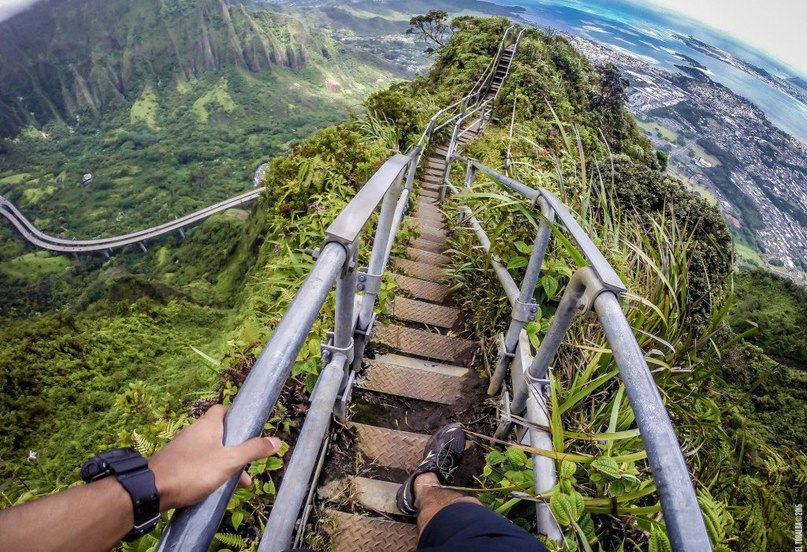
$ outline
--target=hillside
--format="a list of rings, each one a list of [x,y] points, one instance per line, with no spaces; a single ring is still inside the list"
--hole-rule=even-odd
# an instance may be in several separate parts
[[[289,144],[323,127],[344,120],[370,92],[392,81],[400,72],[394,65],[369,53],[337,42],[316,28],[311,29],[296,16],[210,0],[159,2],[63,0],[43,3],[0,25],[0,133],[8,137],[0,140],[0,193],[19,207],[43,231],[66,238],[90,238],[115,235],[162,223],[249,189],[257,166],[288,149]],[[85,287],[74,280],[94,279],[99,262],[91,257],[74,262],[34,253],[7,224],[0,224],[0,283],[11,292],[0,299],[0,309],[32,312],[55,309]],[[94,177],[89,185],[81,184],[85,173]],[[64,286],[66,276],[75,284]]]
[[[242,5],[209,0],[173,2],[145,2],[69,0],[43,3],[0,26],[0,135],[15,139],[0,142],[0,193],[13,201],[45,230],[73,238],[111,235],[168,219],[232,195],[249,187],[256,166],[283,151],[289,142],[344,118],[369,92],[396,76],[396,68],[387,62],[338,43],[288,15],[248,9]],[[84,173],[95,177],[91,185],[81,186]],[[90,202],[92,209],[75,208]]]

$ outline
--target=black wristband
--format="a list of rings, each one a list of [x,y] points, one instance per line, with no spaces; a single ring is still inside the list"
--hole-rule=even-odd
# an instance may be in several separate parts
[[[160,504],[153,472],[147,467],[138,471],[116,474],[116,478],[128,493],[132,500],[134,516],[134,525],[132,531],[123,538],[127,541],[133,540],[152,530],[160,519]]]
[[[108,450],[97,455],[85,463],[81,470],[81,477],[86,482],[95,481],[113,474],[130,496],[133,506],[133,516],[134,522],[132,531],[123,538],[127,541],[131,541],[152,530],[160,519],[160,504],[154,474],[149,468],[147,460],[132,448]]]

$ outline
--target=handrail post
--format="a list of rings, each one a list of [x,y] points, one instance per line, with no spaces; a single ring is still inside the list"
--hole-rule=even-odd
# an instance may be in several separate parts
[[[357,268],[359,239],[348,248],[349,254],[342,271],[336,283],[335,322],[332,342],[325,349],[326,357],[322,361],[330,363],[340,352],[344,357],[342,392],[348,381],[348,369],[354,359],[354,337],[355,325],[354,311],[358,277]]]
[[[611,292],[603,292],[594,300],[594,306],[621,375],[645,446],[653,477],[656,483],[669,538],[673,550],[692,551],[707,551],[712,549],[698,501],[680,445],[658,389],[640,347],[626,318],[616,295]]]
[[[363,291],[356,330],[356,341],[354,345],[354,356],[351,360],[354,369],[359,369],[369,337],[368,333],[372,324],[374,305],[382,284],[383,276],[389,255],[389,244],[395,237],[392,231],[395,219],[396,208],[401,191],[404,172],[401,171],[387,193],[383,198],[368,268],[357,275],[357,281],[353,290]],[[410,186],[414,177],[416,165],[411,165],[420,158],[417,153],[409,164],[406,187]]]
[[[464,186],[466,190],[470,190],[472,188],[473,182],[475,175],[476,169],[470,161],[466,161],[466,172],[464,182]]]
[[[457,123],[455,125],[445,158],[445,166],[442,185],[440,191],[439,201],[442,202],[445,198],[450,171],[450,167],[452,160],[452,156],[454,152],[461,122],[465,112],[465,108],[463,107],[462,111]]]
[[[536,198],[541,207],[542,219],[537,230],[531,255],[520,290],[518,301],[512,311],[512,319],[504,340],[504,350],[498,360],[494,372],[491,377],[488,390],[488,395],[493,396],[498,392],[505,377],[506,372],[516,348],[520,333],[526,322],[535,320],[535,313],[531,312],[525,321],[524,313],[515,307],[523,306],[527,309],[532,310],[532,303],[535,288],[537,284],[552,231],[551,223],[554,219],[554,212],[542,198]]]
[[[593,270],[589,267],[584,267],[575,272],[567,285],[552,322],[537,351],[532,363],[523,375],[527,380],[528,385],[517,387],[510,406],[510,411],[514,414],[520,415],[525,411],[528,394],[528,389],[534,386],[543,394],[548,383],[547,379],[549,366],[563,341],[577,313],[587,309],[587,305],[583,300],[587,292],[597,287],[599,280]],[[506,437],[513,425],[511,421],[506,420],[497,428],[496,435],[499,439]]]

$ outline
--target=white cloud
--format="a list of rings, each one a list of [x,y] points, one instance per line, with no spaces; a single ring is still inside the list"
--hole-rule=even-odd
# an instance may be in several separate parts
[[[804,29],[807,22],[807,1],[802,0],[649,0],[664,10],[680,13],[723,31],[752,46],[765,52],[807,75],[807,34]]]
[[[0,0],[0,21],[7,19],[26,9],[39,0]]]

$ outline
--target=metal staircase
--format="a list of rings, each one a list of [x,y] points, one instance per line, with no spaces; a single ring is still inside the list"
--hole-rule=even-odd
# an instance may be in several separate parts
[[[474,361],[478,358],[478,342],[448,335],[459,327],[462,312],[452,306],[448,287],[443,283],[442,268],[449,263],[449,258],[442,254],[448,247],[448,222],[439,208],[439,197],[445,173],[445,160],[448,150],[446,146],[436,148],[426,161],[423,181],[411,222],[420,230],[420,236],[407,245],[405,259],[395,259],[391,273],[400,286],[398,294],[387,306],[393,320],[390,324],[376,324],[371,341],[373,348],[391,351],[365,360],[363,370],[355,384],[357,388],[373,392],[372,397],[383,405],[389,397],[411,399],[403,404],[399,425],[406,428],[407,420],[422,418],[427,403],[442,405],[443,418],[427,430],[436,431],[442,424],[460,420],[453,405],[470,390],[476,389],[476,402],[483,403],[486,395],[478,382]],[[394,501],[401,480],[419,464],[429,434],[372,425],[349,423],[348,427],[355,433],[355,449],[372,477],[352,476],[335,479],[318,489],[326,510],[318,525],[329,534],[333,552],[351,552],[357,550],[386,550],[396,552],[408,552],[416,548],[417,530],[412,519],[403,521]],[[457,141],[460,147],[474,138],[482,125],[476,120],[472,128]],[[488,92],[489,97],[495,96],[501,81]],[[399,475],[394,481],[388,481],[390,473]],[[354,513],[356,509],[367,513]]]
[[[369,549],[408,551],[416,548],[416,526],[396,510],[395,497],[399,483],[418,463],[429,434],[448,421],[462,420],[460,400],[469,397],[481,405],[486,397],[477,371],[478,343],[452,335],[462,322],[463,312],[451,303],[451,294],[442,277],[449,227],[475,232],[484,251],[490,251],[491,241],[469,207],[459,206],[460,221],[447,221],[439,206],[447,194],[458,192],[449,177],[453,162],[465,165],[464,187],[471,187],[476,173],[484,173],[543,214],[523,281],[517,284],[506,268],[493,259],[489,263],[512,305],[510,328],[499,339],[499,356],[487,393],[499,398],[502,415],[499,436],[508,436],[515,419],[527,419],[529,429],[521,433],[525,442],[538,449],[552,450],[546,403],[547,371],[576,314],[595,311],[618,366],[646,448],[673,550],[710,550],[710,544],[689,473],[671,423],[642,352],[618,300],[626,289],[620,278],[570,212],[549,190],[531,188],[461,154],[461,148],[484,130],[501,87],[508,77],[523,29],[507,28],[491,63],[468,94],[432,117],[417,146],[406,154],[393,156],[376,172],[326,230],[324,244],[315,253],[315,263],[236,396],[225,418],[224,446],[235,445],[260,434],[311,328],[334,285],[336,289],[335,328],[322,348],[323,367],[305,421],[294,447],[258,548],[260,552],[279,552],[303,544],[312,513],[317,512],[318,526],[335,552]],[[563,229],[588,262],[571,277],[549,329],[534,355],[523,327],[539,310],[532,297],[553,229]],[[235,476],[201,503],[175,513],[158,547],[160,551],[205,551],[213,539],[239,477]],[[405,245],[406,257],[390,259],[397,232],[409,209],[419,168],[422,182],[409,219],[420,235]],[[364,461],[356,474],[327,455],[333,440],[345,435],[334,423],[351,435],[347,453]],[[545,491],[555,485],[555,462],[536,453],[532,456],[536,492]],[[385,323],[377,321],[375,311],[383,277],[389,269],[400,290],[385,308],[391,318]],[[379,216],[373,234],[369,266],[357,266],[362,231],[378,208]],[[555,540],[563,538],[545,503],[536,503],[537,530]],[[379,415],[379,404],[389,406],[389,415]]]

